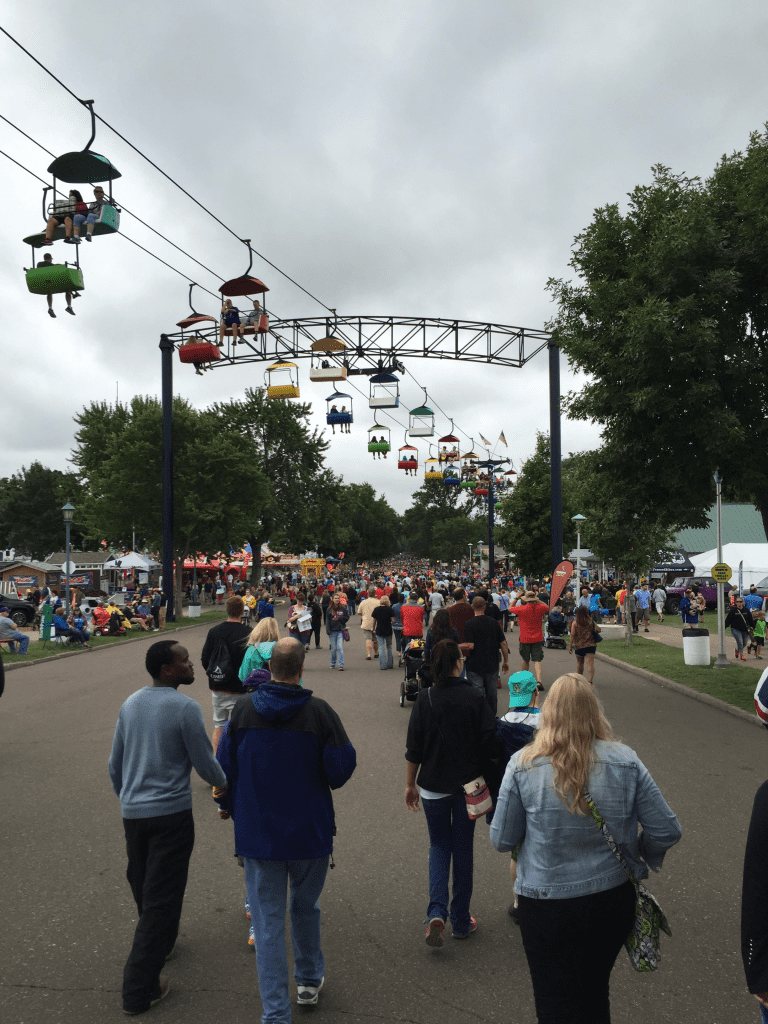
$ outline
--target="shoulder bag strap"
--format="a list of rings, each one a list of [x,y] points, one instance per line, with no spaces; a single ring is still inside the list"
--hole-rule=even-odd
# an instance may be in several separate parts
[[[588,790],[584,788],[583,795],[589,807],[594,822],[602,834],[613,853],[619,861],[624,869],[630,881],[637,887],[639,883],[637,879],[625,858],[619,846],[614,839]]]

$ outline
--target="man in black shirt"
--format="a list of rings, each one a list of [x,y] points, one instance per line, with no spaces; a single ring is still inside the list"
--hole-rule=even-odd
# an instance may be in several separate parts
[[[495,716],[497,709],[497,684],[499,676],[499,651],[501,650],[503,658],[502,670],[506,672],[509,668],[509,650],[499,622],[486,612],[486,601],[478,595],[472,601],[474,617],[466,622],[464,629],[464,642],[462,649],[466,656],[466,669],[468,681],[483,692]]]
[[[243,598],[233,595],[226,601],[227,620],[211,628],[207,636],[201,655],[202,664],[207,674],[212,696],[214,729],[212,736],[212,746],[215,753],[223,730],[237,701],[246,691],[238,676],[244,657],[251,629],[241,622],[244,606]]]

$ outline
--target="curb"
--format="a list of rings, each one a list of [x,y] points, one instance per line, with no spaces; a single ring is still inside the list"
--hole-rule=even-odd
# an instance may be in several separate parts
[[[85,650],[79,649],[32,660],[28,662],[22,662],[11,664],[4,664],[3,668],[6,674],[12,671],[31,667],[60,660],[98,652],[112,650],[119,646],[130,643],[148,639],[142,632],[141,636],[127,637],[119,642]],[[200,625],[209,625],[207,622],[193,625],[177,627],[169,632],[176,633],[196,628]]]
[[[629,672],[695,700],[709,705],[759,727],[764,728],[763,722],[754,714],[732,705],[722,700],[666,678],[648,670],[637,667],[597,651],[595,657],[600,660]]]

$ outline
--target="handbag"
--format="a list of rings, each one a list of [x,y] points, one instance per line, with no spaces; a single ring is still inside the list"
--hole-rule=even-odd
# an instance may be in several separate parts
[[[660,944],[660,929],[671,937],[672,933],[666,918],[657,900],[647,888],[637,879],[607,827],[588,790],[584,789],[583,794],[591,812],[593,820],[602,833],[611,850],[623,867],[636,891],[635,916],[631,930],[624,943],[632,966],[637,972],[648,973],[656,970],[661,959]]]
[[[350,634],[348,629],[344,628],[341,632],[342,632],[343,641],[349,641],[350,639]]]
[[[593,637],[595,645],[599,644],[604,639],[601,633],[593,629]]]
[[[493,802],[488,785],[481,774],[469,783],[463,785],[465,796],[465,802],[469,818],[474,820],[485,815],[493,809]],[[438,722],[438,730],[447,750],[451,750],[445,740]],[[428,691],[429,707],[433,707],[431,686]]]

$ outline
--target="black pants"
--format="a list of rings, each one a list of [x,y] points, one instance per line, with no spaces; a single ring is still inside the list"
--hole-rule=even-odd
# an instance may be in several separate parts
[[[139,913],[132,949],[124,969],[123,994],[123,1009],[143,1012],[160,993],[159,976],[167,955],[172,949],[177,937],[190,859],[194,844],[194,824],[191,809],[170,815],[137,819],[123,819],[128,857],[127,876]]]
[[[316,622],[318,623],[312,625],[312,630],[314,634],[315,644],[315,648],[320,648],[320,639],[321,621]]]
[[[609,987],[610,973],[634,920],[635,887],[628,881],[620,886],[603,892],[569,899],[536,899],[518,896],[521,935],[531,974],[538,1022],[546,1024],[610,1024]]]
[[[160,606],[153,606],[151,609],[152,615],[154,622],[155,629],[159,629],[159,618]]]
[[[502,627],[504,632],[508,631],[509,622],[510,618],[510,614],[508,610],[502,610]]]

